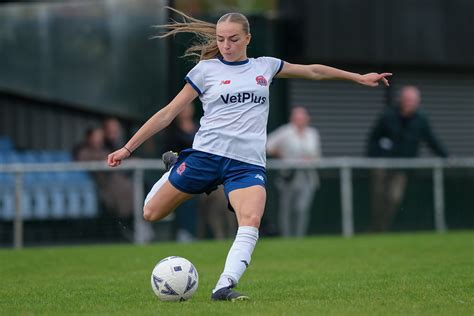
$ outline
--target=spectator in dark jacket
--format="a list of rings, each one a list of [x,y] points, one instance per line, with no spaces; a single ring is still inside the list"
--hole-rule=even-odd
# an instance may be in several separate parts
[[[368,157],[411,158],[418,156],[420,142],[424,141],[437,156],[447,157],[448,153],[443,145],[432,131],[427,117],[418,110],[420,103],[420,91],[415,86],[405,86],[400,91],[398,107],[388,109],[381,115],[370,134],[368,142]],[[373,217],[372,230],[376,232],[384,231],[388,229],[398,209],[406,187],[407,177],[404,172],[396,170],[375,169],[372,175],[372,213]]]
[[[117,172],[95,172],[94,175],[99,191],[100,198],[107,210],[116,212],[119,218],[124,219],[131,218],[133,209],[133,187],[131,181],[121,173]],[[75,159],[79,161],[103,161],[106,159],[108,152],[104,147],[104,133],[102,128],[97,127],[86,130],[85,139],[81,145],[76,147]]]
[[[102,125],[104,136],[104,146],[107,151],[110,152],[114,151],[122,147],[124,143],[122,126],[119,120],[113,117],[109,117],[104,120]]]

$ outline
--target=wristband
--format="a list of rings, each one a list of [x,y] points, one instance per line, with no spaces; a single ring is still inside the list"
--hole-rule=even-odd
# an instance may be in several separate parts
[[[125,146],[122,147],[128,151],[130,155],[132,155],[132,151],[131,151]]]

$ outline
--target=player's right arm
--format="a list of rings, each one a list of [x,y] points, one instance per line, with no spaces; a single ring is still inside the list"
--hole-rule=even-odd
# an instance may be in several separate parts
[[[132,137],[122,148],[108,155],[107,163],[111,167],[115,167],[120,165],[122,160],[128,158],[134,150],[150,137],[157,133],[169,125],[178,114],[183,110],[185,106],[193,101],[198,95],[195,89],[191,85],[187,83],[171,102],[151,117]]]

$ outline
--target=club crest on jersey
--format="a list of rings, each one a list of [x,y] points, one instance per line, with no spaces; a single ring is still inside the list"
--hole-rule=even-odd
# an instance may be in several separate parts
[[[220,84],[223,85],[227,85],[231,83],[231,80],[222,80]]]
[[[257,84],[263,86],[267,86],[268,84],[268,83],[264,76],[260,75],[261,76],[257,76],[256,79]]]
[[[186,168],[186,165],[184,161],[183,163],[181,163],[177,170],[178,175],[180,175],[180,177],[185,170]]]

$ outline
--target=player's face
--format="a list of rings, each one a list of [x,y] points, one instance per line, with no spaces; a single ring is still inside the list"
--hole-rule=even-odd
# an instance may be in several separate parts
[[[247,59],[246,50],[250,40],[250,34],[245,33],[241,24],[233,22],[226,22],[228,21],[218,23],[216,29],[217,41],[217,45],[220,52],[224,60],[231,62],[237,61],[241,61]]]

